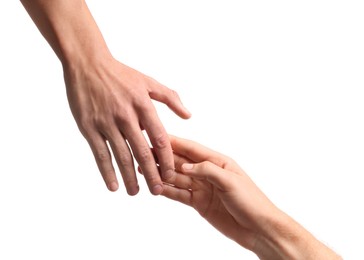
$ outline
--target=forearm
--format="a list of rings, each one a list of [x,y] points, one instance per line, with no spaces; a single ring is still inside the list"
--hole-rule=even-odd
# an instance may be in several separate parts
[[[68,66],[77,63],[82,63],[93,60],[97,60],[101,57],[110,57],[111,55],[108,49],[101,33],[88,8],[84,0],[21,0],[23,5],[35,23],[42,34],[51,46],[64,66]]]
[[[264,228],[262,235],[257,240],[257,242],[253,251],[258,255],[260,259],[295,259],[299,260],[320,259],[336,260],[343,259],[326,246],[319,241],[299,224],[287,215],[283,213],[279,218],[271,219],[266,223],[268,223]]]

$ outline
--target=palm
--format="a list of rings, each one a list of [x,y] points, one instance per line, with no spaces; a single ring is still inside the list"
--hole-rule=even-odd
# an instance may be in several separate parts
[[[203,217],[211,224],[217,229],[228,236],[237,230],[239,226],[232,215],[230,213],[221,199],[222,195],[223,195],[221,191],[213,185],[203,180],[192,179],[191,196],[191,206]]]

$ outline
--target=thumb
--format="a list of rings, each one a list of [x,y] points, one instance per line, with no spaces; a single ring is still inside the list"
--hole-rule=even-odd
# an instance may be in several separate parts
[[[158,84],[153,87],[152,91],[149,92],[149,96],[153,99],[162,103],[163,103],[169,107],[173,112],[179,116],[184,119],[187,119],[191,117],[191,114],[184,105],[183,105],[177,92],[162,85],[158,83]]]
[[[182,173],[193,178],[206,180],[221,190],[226,191],[230,190],[232,187],[232,183],[231,172],[228,171],[208,161],[203,162],[194,164],[186,163],[182,165]]]

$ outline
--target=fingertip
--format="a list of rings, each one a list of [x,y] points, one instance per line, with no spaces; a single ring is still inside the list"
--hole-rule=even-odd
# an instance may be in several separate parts
[[[192,115],[192,114],[182,103],[181,105],[183,109],[184,114],[182,118],[187,119],[189,119]]]
[[[136,187],[132,187],[127,190],[128,195],[133,196],[137,195],[138,194],[140,189],[139,186],[139,185],[134,186]]]
[[[191,118],[192,114],[182,103],[180,103],[180,107],[177,111],[177,109],[174,109],[175,111],[178,115],[179,116],[183,119],[187,119]]]
[[[163,190],[163,189],[162,185],[158,184],[154,186],[153,186],[151,190],[151,193],[156,196],[162,194]]]
[[[172,92],[177,94],[174,95],[175,100],[171,99],[170,98],[169,102],[166,102],[167,106],[176,114],[183,119],[189,119],[192,115],[192,114],[184,105],[176,92]]]
[[[115,181],[112,182],[107,185],[107,186],[109,190],[110,191],[114,192],[118,190],[119,186],[117,182]]]
[[[194,167],[194,165],[189,163],[185,163],[183,164],[182,165],[182,169],[184,172],[188,172],[192,170]]]

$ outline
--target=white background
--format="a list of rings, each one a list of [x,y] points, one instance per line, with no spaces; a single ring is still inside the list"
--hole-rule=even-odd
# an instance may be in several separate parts
[[[163,105],[156,105],[167,132],[197,141],[234,158],[272,200],[320,239],[347,259],[364,259],[362,247],[364,227],[363,223],[364,125],[363,121],[364,107],[364,10],[362,1],[177,1],[104,1],[91,0],[88,4],[115,57],[177,91],[194,116],[188,122],[179,119]],[[63,83],[61,65],[18,1],[0,1],[0,259],[147,259],[210,259],[257,259],[253,255],[213,229],[193,210],[181,204],[150,195],[140,175],[141,192],[136,197],[129,197],[122,186],[118,192],[112,194],[106,190],[88,146],[78,130],[69,110]]]

